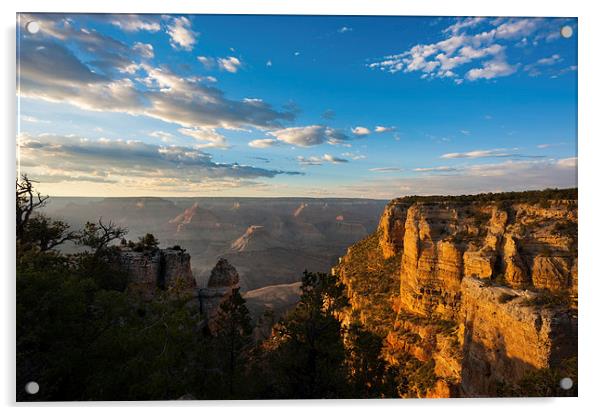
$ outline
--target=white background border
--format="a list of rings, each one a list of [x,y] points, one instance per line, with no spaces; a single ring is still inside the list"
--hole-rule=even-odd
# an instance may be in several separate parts
[[[410,15],[485,16],[567,16],[579,18],[579,140],[579,246],[580,262],[579,399],[503,399],[316,401],[161,402],[85,404],[85,410],[93,413],[143,411],[148,414],[164,414],[169,408],[192,413],[207,412],[220,413],[283,413],[292,414],[322,411],[365,414],[369,411],[394,412],[446,413],[460,411],[466,414],[506,414],[510,411],[568,414],[599,412],[602,406],[601,355],[598,351],[602,346],[602,327],[600,323],[602,294],[602,277],[597,269],[602,235],[601,225],[602,217],[598,212],[602,210],[601,131],[600,79],[602,75],[602,20],[595,1],[551,0],[539,2],[523,0],[500,0],[496,2],[465,0],[433,0],[412,2],[397,0],[224,0],[184,1],[146,0],[142,2],[119,0],[99,0],[93,4],[75,0],[3,0],[1,4],[2,54],[0,61],[3,135],[1,152],[2,196],[0,263],[4,272],[0,274],[1,286],[0,359],[0,403],[12,412],[29,413],[43,411],[50,414],[80,413],[82,404],[57,404],[29,405],[15,404],[15,369],[14,198],[16,111],[15,86],[15,12],[199,13],[268,14]]]

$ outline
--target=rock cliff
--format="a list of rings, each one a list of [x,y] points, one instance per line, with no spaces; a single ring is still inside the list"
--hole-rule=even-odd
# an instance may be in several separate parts
[[[128,274],[130,282],[130,288],[138,290],[147,295],[151,295],[157,290],[167,290],[175,288],[190,289],[194,288],[196,284],[191,270],[189,254],[180,249],[157,249],[141,251],[135,251],[128,248],[122,247],[119,252],[118,256],[120,264]]]
[[[415,396],[443,397],[450,396],[497,396],[500,385],[517,383],[530,371],[555,367],[567,358],[576,356],[577,246],[577,190],[565,190],[453,197],[411,197],[392,200],[384,210],[377,232],[352,247],[333,270],[347,286],[351,306],[341,317],[344,323],[356,320],[385,339],[384,355],[390,365],[402,365],[409,361],[418,361],[428,370],[432,381],[420,384],[414,392]]]
[[[200,305],[200,309],[204,319],[204,324],[211,330],[213,329],[212,324],[219,311],[221,303],[228,299],[234,291],[240,289],[239,280],[239,275],[236,269],[224,258],[220,258],[212,271],[206,288],[201,288],[198,293]]]

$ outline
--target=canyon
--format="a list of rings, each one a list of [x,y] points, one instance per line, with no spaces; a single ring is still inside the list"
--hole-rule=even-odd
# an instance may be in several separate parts
[[[263,206],[245,201],[219,200],[215,204],[185,201],[186,209],[177,209],[174,202],[159,200],[87,201],[96,207],[108,204],[123,222],[133,217],[132,209],[143,217],[140,224],[133,220],[134,228],[152,222],[163,241],[179,244],[169,248],[139,252],[122,246],[119,257],[121,265],[131,277],[130,288],[142,291],[150,299],[157,291],[184,288],[197,300],[209,329],[221,303],[235,290],[240,290],[255,323],[258,342],[270,336],[271,326],[299,301],[302,270],[329,271],[344,285],[349,305],[337,315],[344,329],[356,324],[382,340],[382,359],[405,375],[410,383],[404,397],[479,397],[502,396],[539,370],[556,370],[577,357],[578,258],[577,251],[577,190],[443,197],[409,197],[396,199],[386,204],[377,201],[289,200]],[[61,211],[73,218],[74,206],[65,205]]]

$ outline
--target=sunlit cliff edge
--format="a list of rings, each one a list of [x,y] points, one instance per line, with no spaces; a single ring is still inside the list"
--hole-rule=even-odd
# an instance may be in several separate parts
[[[383,357],[390,364],[406,367],[413,382],[413,396],[430,397],[448,397],[501,396],[524,384],[524,378],[538,370],[554,370],[577,358],[577,189],[449,197],[409,197],[392,200],[385,209],[376,232],[351,247],[333,270],[346,286],[351,305],[338,316],[344,324],[360,324],[384,339]]]

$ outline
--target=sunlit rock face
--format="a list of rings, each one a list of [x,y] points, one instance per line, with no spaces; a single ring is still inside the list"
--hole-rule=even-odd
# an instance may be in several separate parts
[[[577,200],[518,200],[492,201],[485,197],[478,200],[446,199],[426,201],[399,199],[393,201],[385,208],[377,232],[371,237],[379,240],[370,249],[360,243],[352,247],[334,270],[348,287],[351,306],[342,316],[344,322],[358,315],[368,327],[372,324],[375,332],[385,333],[385,357],[394,364],[405,354],[432,365],[435,380],[424,396],[434,397],[455,396],[496,396],[496,384],[518,382],[529,370],[553,367],[563,359],[576,355],[576,314],[568,301],[561,304],[545,304],[536,300],[544,295],[567,296],[576,302],[577,294]],[[372,289],[361,284],[362,272],[367,275],[375,269],[382,278],[396,278],[398,290]],[[389,303],[391,318],[381,315],[374,317],[376,301]],[[364,262],[361,272],[357,272],[358,262]],[[389,331],[382,329],[389,323]]]

